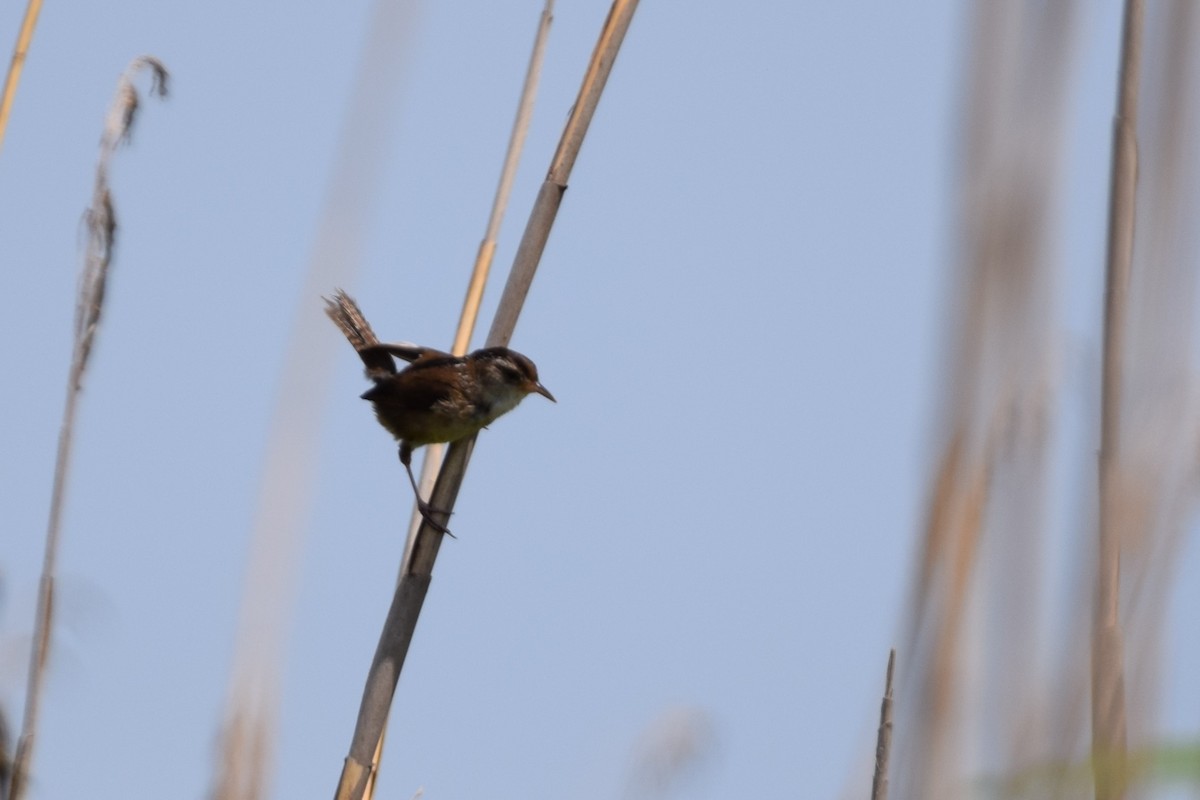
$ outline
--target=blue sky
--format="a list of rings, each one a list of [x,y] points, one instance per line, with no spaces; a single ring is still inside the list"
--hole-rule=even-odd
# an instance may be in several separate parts
[[[700,708],[712,722],[714,751],[688,784],[688,797],[835,797],[866,751],[925,494],[947,264],[965,12],[955,2],[642,4],[598,111],[512,345],[535,360],[558,404],[532,399],[481,435],[433,583],[398,692],[381,787],[386,795],[612,798],[620,794],[638,735],[669,708]],[[18,713],[70,339],[82,214],[90,194],[97,140],[117,76],[133,56],[153,53],[172,71],[171,97],[145,104],[133,139],[113,168],[120,237],[106,318],[83,400],[61,562],[62,605],[36,766],[35,797],[125,797],[133,784],[197,798],[209,787],[267,441],[293,330],[321,316],[320,298],[304,287],[371,13],[370,3],[47,3],[0,156],[0,262],[7,285],[0,325],[0,543],[0,703]],[[345,253],[347,284],[382,337],[447,347],[490,203],[541,3],[421,3],[397,45],[399,70],[385,146],[373,155],[374,202],[333,208],[335,237],[362,226],[361,253]],[[319,426],[286,432],[316,453],[311,485],[299,488],[306,517],[279,688],[282,704],[274,797],[301,797],[333,792],[402,550],[411,498],[392,443],[361,400],[360,364],[332,325],[316,323],[337,364],[299,381],[322,408]],[[1108,0],[1083,12],[1067,165],[1064,251],[1067,336],[1088,339],[1094,327],[1118,4]],[[564,2],[557,7],[536,114],[495,264],[504,275],[608,5]],[[502,276],[488,288],[478,344],[500,293]],[[0,17],[0,42],[14,41],[19,15]]]

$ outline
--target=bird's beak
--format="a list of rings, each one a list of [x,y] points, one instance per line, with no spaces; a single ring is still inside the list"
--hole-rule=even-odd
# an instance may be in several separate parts
[[[532,383],[531,392],[540,394],[553,402],[556,402],[556,400],[549,390],[544,387],[540,382]]]

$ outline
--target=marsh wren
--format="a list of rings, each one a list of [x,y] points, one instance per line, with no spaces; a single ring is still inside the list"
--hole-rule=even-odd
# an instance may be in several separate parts
[[[556,402],[552,394],[540,383],[536,366],[528,357],[504,347],[489,347],[460,357],[429,348],[409,345],[374,344],[359,348],[359,354],[367,368],[367,376],[376,384],[361,396],[373,404],[377,420],[399,441],[399,457],[407,472],[422,517],[440,532],[449,534],[448,529],[430,516],[435,510],[421,496],[411,468],[413,450],[427,444],[454,442],[474,434],[517,406],[528,394],[536,393]],[[397,372],[394,356],[412,363]]]

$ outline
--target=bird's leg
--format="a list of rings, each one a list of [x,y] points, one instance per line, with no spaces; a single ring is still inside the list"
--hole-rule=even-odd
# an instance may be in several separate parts
[[[411,468],[412,447],[405,442],[400,445],[399,454],[400,460],[407,472],[416,499],[418,510],[424,520],[437,531],[456,539],[447,527],[433,518],[431,514],[435,512],[449,516],[450,512],[435,508],[422,499],[418,486]]]

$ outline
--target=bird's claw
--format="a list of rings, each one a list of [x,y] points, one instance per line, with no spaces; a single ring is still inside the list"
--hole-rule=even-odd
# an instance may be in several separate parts
[[[450,536],[452,538],[457,538],[445,525],[433,518],[432,514],[436,513],[444,515],[448,517],[453,513],[442,509],[435,508],[423,500],[418,499],[418,510],[424,520],[433,528],[440,533]]]

